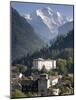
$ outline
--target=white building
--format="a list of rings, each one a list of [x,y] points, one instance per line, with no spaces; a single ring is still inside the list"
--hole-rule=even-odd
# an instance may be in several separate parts
[[[53,89],[53,95],[59,95],[59,91],[60,93],[59,89]]]
[[[59,76],[51,76],[49,77],[50,83],[50,85],[53,86],[57,84],[59,79]]]
[[[48,78],[47,83],[47,89],[48,89],[52,86],[56,85],[58,83],[59,77],[57,76],[50,76],[52,77]]]
[[[33,65],[32,69],[34,69],[40,70],[44,67],[42,66],[45,66],[46,70],[50,71],[48,70],[52,69],[56,69],[56,60],[52,60],[48,59],[47,60],[41,58],[35,59],[34,58]]]

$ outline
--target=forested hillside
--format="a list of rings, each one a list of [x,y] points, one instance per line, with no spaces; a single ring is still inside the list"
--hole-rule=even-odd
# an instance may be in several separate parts
[[[20,15],[15,9],[11,8],[11,34],[12,32],[11,36],[11,40],[12,44],[11,42],[12,48],[11,47],[12,52],[11,55],[12,53],[12,61],[16,59],[18,59],[25,55],[26,57],[27,53],[28,53],[32,54],[33,52],[42,48],[44,44],[42,40],[41,42],[41,40],[36,34],[34,30],[30,24],[26,21],[26,19],[21,16]]]

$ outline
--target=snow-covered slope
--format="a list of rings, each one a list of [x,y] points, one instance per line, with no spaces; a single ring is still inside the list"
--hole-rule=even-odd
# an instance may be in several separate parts
[[[58,35],[59,27],[60,27],[66,23],[69,22],[67,17],[63,15],[59,12],[57,10],[57,12],[52,10],[51,8],[47,7],[43,8],[41,8],[34,11],[30,14],[26,14],[25,17],[30,24],[32,25],[35,30],[37,34],[45,43],[49,43],[49,41],[56,39],[56,38]]]

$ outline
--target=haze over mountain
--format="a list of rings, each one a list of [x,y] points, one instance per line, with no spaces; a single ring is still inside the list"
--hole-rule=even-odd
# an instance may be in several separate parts
[[[11,36],[12,48],[11,46],[12,53],[11,51],[12,60],[18,59],[23,56],[26,55],[27,55],[27,53],[31,54],[32,53],[37,50],[38,50],[44,46],[44,45],[43,41],[39,38],[32,27],[27,21],[26,19],[19,15],[19,14],[15,9],[11,8],[11,34],[12,32]]]
[[[49,58],[54,59],[60,58],[67,59],[70,57],[72,57],[73,59],[74,53],[74,30],[72,30],[67,34],[68,35],[64,37],[62,36],[58,37],[56,41],[49,47],[46,47],[40,50],[42,51],[35,53],[34,53],[32,57],[33,57],[33,59],[39,58],[39,57],[47,59]]]
[[[34,59],[41,58],[48,59],[48,58],[52,59],[56,59],[60,58],[67,59],[71,57],[73,60],[74,56],[74,30],[72,30],[66,35],[68,36],[63,37],[65,36],[59,36],[55,42],[49,47],[45,47],[43,48],[39,51],[35,52],[30,56],[24,57],[19,60],[14,61],[13,64],[18,64],[16,63],[22,64],[24,62],[25,65],[28,65],[27,61],[28,63],[28,59],[29,61],[30,65],[33,60]]]
[[[73,25],[73,21],[66,23],[62,25],[62,26],[58,28],[59,34],[60,35],[64,36],[65,35],[66,36],[68,32],[72,30],[74,26]]]
[[[58,35],[63,33],[64,35],[65,31],[64,32],[65,28],[62,28],[63,26],[66,27],[67,26],[68,28],[68,29],[66,28],[67,32],[66,30],[66,33],[70,31],[70,29],[69,31],[70,27],[69,26],[71,25],[68,26],[68,24],[65,24],[69,22],[69,24],[70,24],[70,23],[67,17],[63,15],[59,12],[57,10],[57,12],[52,10],[51,8],[47,7],[43,8],[41,8],[34,11],[30,14],[25,14],[24,16],[27,20],[32,26],[35,30],[37,34],[45,43],[49,43],[49,41],[51,41],[55,39]]]

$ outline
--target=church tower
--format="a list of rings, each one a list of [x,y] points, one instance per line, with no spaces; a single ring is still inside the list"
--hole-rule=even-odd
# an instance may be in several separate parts
[[[48,81],[48,74],[41,74],[39,79],[38,82],[38,94],[41,96],[47,96],[47,92],[48,86],[50,84],[47,84],[51,82]]]

